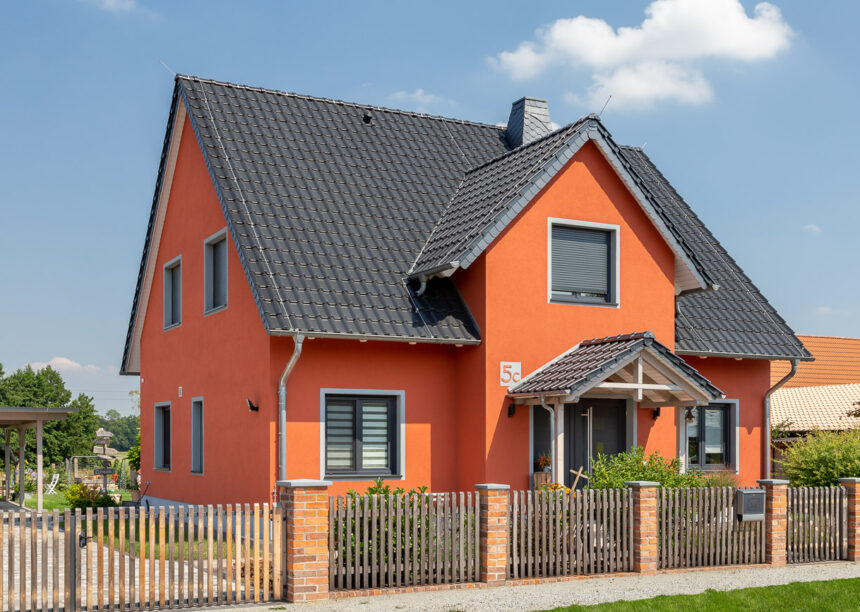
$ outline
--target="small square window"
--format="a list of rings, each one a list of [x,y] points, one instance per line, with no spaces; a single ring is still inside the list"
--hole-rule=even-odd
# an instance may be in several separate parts
[[[327,475],[338,476],[354,475],[361,476],[390,476],[396,474],[398,468],[396,460],[398,445],[397,435],[396,400],[392,397],[356,397],[331,395],[326,397],[325,412],[325,470]]]
[[[204,266],[205,270],[204,287],[205,301],[204,308],[205,312],[226,307],[227,303],[227,241],[226,230],[222,230],[205,242],[205,257]]]
[[[617,296],[615,267],[617,230],[608,225],[606,229],[600,228],[584,227],[552,222],[550,232],[550,301],[592,304],[617,304]]]
[[[176,258],[164,266],[164,281],[163,285],[164,301],[164,328],[166,329],[181,324],[181,258]]]

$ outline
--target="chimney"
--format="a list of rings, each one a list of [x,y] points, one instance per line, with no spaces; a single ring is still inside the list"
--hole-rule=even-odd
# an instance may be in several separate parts
[[[546,100],[528,97],[523,97],[512,104],[511,111],[506,129],[506,138],[510,146],[514,148],[527,144],[548,134],[552,131],[548,106]]]

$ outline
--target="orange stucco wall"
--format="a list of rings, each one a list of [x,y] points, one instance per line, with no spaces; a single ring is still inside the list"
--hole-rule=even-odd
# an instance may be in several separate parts
[[[142,480],[152,482],[148,493],[154,497],[199,503],[222,502],[227,490],[231,502],[265,501],[270,488],[276,402],[262,391],[268,387],[268,340],[232,241],[228,241],[228,308],[204,317],[203,284],[204,240],[227,225],[190,124],[185,120],[163,231],[155,263],[156,272],[143,325],[141,344],[141,462]],[[164,332],[162,266],[178,255],[182,256],[182,324]],[[155,403],[171,402],[172,456],[170,473],[154,470],[152,428]],[[191,474],[191,402],[194,397],[204,397],[204,474]],[[246,397],[261,407],[258,413],[249,412]]]
[[[500,361],[520,361],[524,375],[584,339],[647,330],[672,349],[674,342],[674,255],[596,147],[588,143],[479,259],[453,276],[483,335],[481,346],[454,346],[309,338],[287,384],[287,478],[321,478],[320,389],[403,391],[405,395],[405,479],[391,484],[408,488],[425,485],[434,490],[470,489],[477,482],[500,482],[526,488],[529,469],[529,410],[519,409],[512,418],[507,413],[506,388],[499,383]],[[203,316],[203,241],[226,224],[190,125],[185,125],[142,336],[142,479],[152,481],[151,496],[197,503],[268,501],[277,476],[277,381],[294,348],[292,338],[267,336],[232,242],[228,247],[229,303],[227,310]],[[548,303],[547,296],[548,217],[619,225],[620,257],[620,306],[614,307]],[[733,398],[741,400],[741,475],[746,485],[760,476],[761,399],[768,385],[769,362],[690,358],[689,362]],[[637,440],[649,450],[672,456],[678,451],[675,410],[665,408],[657,420],[651,410],[638,410]],[[162,330],[162,264],[182,254],[183,318],[180,328]],[[173,465],[169,474],[153,470],[151,435],[154,403],[172,401]],[[205,472],[201,475],[190,474],[190,405],[197,395],[205,400]],[[369,481],[336,481],[333,493],[365,489]],[[246,397],[260,407],[259,412],[248,412]]]

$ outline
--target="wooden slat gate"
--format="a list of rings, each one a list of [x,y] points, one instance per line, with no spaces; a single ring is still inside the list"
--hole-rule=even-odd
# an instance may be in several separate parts
[[[798,563],[847,559],[847,497],[843,487],[793,487],[788,489],[787,506],[788,510],[787,559],[788,563]]]
[[[734,489],[730,487],[692,488],[661,488],[658,493],[658,559],[660,568],[696,567],[764,563],[764,529],[761,521],[739,522],[735,516],[734,501]]]
[[[329,583],[332,590],[347,590],[478,581],[479,577],[479,494],[461,493],[347,496],[330,497],[329,516]]]
[[[609,489],[605,490],[513,492],[509,512],[510,534],[508,556],[509,560],[508,579],[617,572],[623,572],[632,570],[633,509],[630,489]]]
[[[247,505],[88,509],[63,512],[0,512],[0,577],[0,612],[68,612],[102,610],[116,611],[158,609],[197,605],[262,602],[282,599],[283,514],[280,506]]]

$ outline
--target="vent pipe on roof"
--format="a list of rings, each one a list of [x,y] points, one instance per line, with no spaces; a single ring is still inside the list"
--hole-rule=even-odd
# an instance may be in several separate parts
[[[506,138],[510,146],[515,148],[538,139],[550,133],[552,129],[547,101],[538,98],[524,97],[513,103],[506,129]]]

